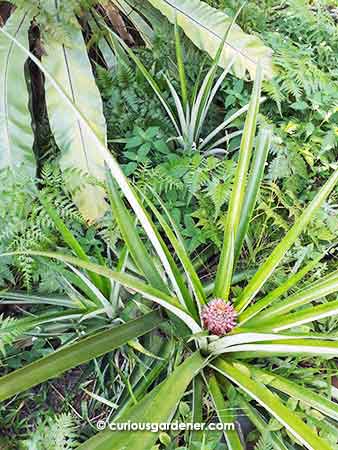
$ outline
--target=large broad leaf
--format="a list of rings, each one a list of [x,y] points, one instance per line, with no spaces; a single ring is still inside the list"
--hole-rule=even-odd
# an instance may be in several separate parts
[[[177,20],[178,24],[197,47],[205,51],[213,58],[214,58],[227,29],[231,23],[232,19],[223,12],[215,9],[200,0],[148,0],[153,6],[159,10],[173,23]],[[246,78],[247,71],[252,79],[255,78],[256,68],[258,61],[262,66],[266,77],[270,78],[272,75],[272,50],[264,45],[258,37],[244,33],[238,25],[234,25],[231,30],[224,46],[219,63],[221,67],[226,68],[231,60],[235,58],[232,68],[234,75],[240,78]]]
[[[195,353],[176,369],[169,378],[164,381],[149,393],[144,398],[125,414],[119,418],[119,422],[125,422],[148,424],[157,424],[170,422],[174,414],[178,404],[186,389],[196,374],[202,369],[205,364],[205,360],[199,353]],[[150,450],[158,437],[157,433],[149,431],[140,431],[134,432],[124,431],[116,432],[108,430],[96,435],[78,448],[82,450],[109,450],[107,449],[122,450],[130,449],[137,450]]]
[[[88,121],[102,142],[106,144],[106,127],[101,97],[95,81],[80,27],[77,30],[74,26],[71,32],[71,48],[57,42],[47,41],[45,48],[47,55],[43,57],[43,64],[56,80],[64,89],[72,101],[80,110],[84,112]],[[48,114],[52,130],[57,144],[61,151],[60,165],[62,170],[78,168],[83,174],[87,174],[102,182],[105,177],[103,156],[97,150],[96,143],[88,129],[76,116],[73,111],[55,90],[47,77],[46,82],[46,98]],[[75,172],[73,176],[67,176],[68,185],[71,190],[78,190],[74,194],[73,198],[85,218],[90,221],[96,221],[103,215],[107,207],[104,197],[104,190],[100,187],[90,184]]]
[[[55,352],[51,354],[0,378],[0,402],[12,396],[29,388],[59,375],[65,371],[91,360],[117,348],[131,340],[140,336],[150,331],[161,323],[162,320],[156,311],[145,316],[112,329],[96,334]]]
[[[33,151],[33,134],[31,126],[31,118],[29,110],[29,98],[28,94],[24,68],[26,62],[20,49],[18,49],[14,42],[10,42],[5,36],[0,36],[0,63],[1,67],[0,74],[0,169],[9,168],[13,170],[20,166],[20,170],[31,176],[35,176],[35,163]],[[4,27],[5,30],[12,35],[26,48],[28,48],[28,31],[30,24],[30,19],[27,12],[17,9],[11,16]]]

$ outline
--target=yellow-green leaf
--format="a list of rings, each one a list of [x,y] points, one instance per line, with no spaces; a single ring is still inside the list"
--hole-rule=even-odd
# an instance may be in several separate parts
[[[171,23],[177,23],[197,47],[205,51],[213,58],[216,56],[218,48],[224,36],[227,29],[231,23],[232,18],[226,15],[223,11],[213,8],[206,3],[199,0],[147,0],[157,9],[168,18]],[[250,79],[254,79],[258,62],[260,63],[267,78],[272,78],[272,50],[264,45],[258,37],[244,33],[238,25],[234,25],[231,30],[225,43],[219,62],[220,67],[226,68],[231,60],[235,58],[232,68],[234,75],[240,78],[246,78],[247,73],[249,73]]]
[[[0,169],[8,168],[14,171],[18,167],[30,176],[35,176],[35,160],[32,147],[34,138],[31,126],[31,116],[29,110],[29,100],[24,68],[26,60],[21,51],[13,42],[9,41],[4,35],[0,35],[0,63],[1,67],[0,72]],[[18,9],[10,16],[3,29],[12,35],[26,48],[28,48],[28,31],[30,24],[30,19],[27,12]]]
[[[47,41],[45,46],[46,54],[43,58],[43,64],[58,83],[62,86],[76,107],[81,110],[103,144],[106,144],[106,126],[101,97],[95,82],[86,47],[80,28],[74,28],[70,31],[71,48],[54,41]],[[60,166],[63,171],[70,169],[78,169],[81,173],[86,174],[100,181],[105,180],[104,158],[96,147],[96,143],[88,129],[76,116],[74,112],[55,90],[51,83],[46,78],[46,98],[48,114],[53,134],[57,144],[61,151]],[[67,177],[68,188],[75,191],[73,198],[85,218],[92,222],[102,217],[107,207],[104,190],[100,187],[93,185],[76,172]]]

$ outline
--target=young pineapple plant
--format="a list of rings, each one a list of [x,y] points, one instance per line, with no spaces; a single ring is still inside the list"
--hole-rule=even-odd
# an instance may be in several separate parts
[[[50,206],[44,203],[51,217],[73,252],[73,256],[55,252],[31,251],[30,256],[50,258],[65,263],[85,284],[92,297],[74,309],[74,303],[62,304],[68,309],[40,318],[40,323],[65,316],[84,319],[86,315],[106,314],[111,320],[111,326],[104,331],[89,336],[61,348],[49,355],[0,378],[0,400],[4,400],[90,360],[120,347],[158,328],[162,333],[173,334],[171,354],[178,356],[174,365],[166,353],[165,359],[172,368],[164,379],[165,364],[146,372],[149,376],[136,385],[133,400],[124,395],[118,409],[109,419],[114,422],[167,423],[173,419],[178,404],[184,396],[191,395],[193,399],[193,417],[196,422],[203,421],[202,394],[207,391],[218,418],[230,422],[237,418],[230,406],[231,392],[237,391],[239,405],[263,434],[271,417],[280,424],[280,431],[271,431],[272,446],[279,450],[287,450],[289,439],[310,450],[329,450],[335,448],[321,431],[338,419],[338,405],[329,398],[261,367],[257,362],[292,355],[307,357],[317,356],[333,358],[338,356],[337,337],[320,333],[303,333],[300,326],[338,313],[338,301],[329,301],[315,305],[311,303],[338,291],[338,271],[288,295],[315,265],[316,261],[307,265],[266,295],[262,295],[262,289],[316,212],[334,189],[338,181],[338,168],[334,168],[330,177],[266,260],[261,265],[243,289],[232,290],[233,276],[255,206],[271,139],[271,130],[263,128],[256,134],[263,71],[258,66],[241,142],[234,183],[227,214],[222,248],[211,296],[203,284],[185,247],[184,240],[164,204],[160,212],[145,192],[136,191],[86,116],[86,112],[79,109],[41,63],[14,38],[6,33],[8,38],[37,64],[66,107],[71,109],[94,143],[97,152],[106,163],[106,185],[109,202],[124,242],[116,268],[94,263]],[[79,446],[81,450],[126,449],[149,450],[157,442],[158,434],[150,431],[116,432],[108,427]],[[126,295],[137,292],[144,311],[153,303],[153,310],[134,320],[119,325],[112,319],[120,312],[120,292]],[[289,396],[321,414],[322,419],[317,427],[308,425],[306,414],[285,405]],[[239,429],[223,432],[228,448],[238,450],[245,448]],[[203,435],[193,432],[190,443],[199,449],[203,445]],[[137,220],[149,242],[145,245],[134,225]],[[114,295],[107,295],[105,280],[110,280]],[[283,428],[289,437],[284,443]]]

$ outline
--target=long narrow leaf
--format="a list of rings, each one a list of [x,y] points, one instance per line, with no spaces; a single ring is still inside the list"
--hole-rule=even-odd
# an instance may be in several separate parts
[[[313,307],[308,308],[301,311],[286,315],[281,317],[279,316],[265,321],[259,322],[259,325],[262,329],[269,330],[276,332],[300,326],[305,324],[311,322],[322,319],[328,317],[335,317],[338,313],[338,300],[336,300]]]
[[[249,225],[256,202],[258,193],[263,176],[266,161],[272,138],[272,132],[271,128],[262,128],[258,134],[256,148],[253,159],[251,170],[249,176],[242,209],[240,221],[236,237],[235,248],[235,262],[238,258],[243,244],[244,239],[249,227]]]
[[[152,367],[142,368],[140,377],[137,382],[135,387],[133,387],[133,396],[127,394],[127,397],[123,396],[119,399],[119,407],[117,411],[114,415],[114,421],[119,420],[121,416],[125,415],[135,404],[135,400],[140,402],[146,394],[147,390],[158,378],[162,371],[168,366],[170,354],[173,347],[173,341],[167,341],[164,345],[159,354],[161,360],[156,362],[156,364]],[[127,388],[125,392],[128,392]]]
[[[192,384],[193,389],[192,410],[192,423],[203,423],[203,380],[200,374],[194,377]],[[193,430],[190,434],[190,445],[194,447],[198,444],[200,445],[202,441],[203,437],[203,433],[201,431]]]
[[[194,334],[200,332],[201,328],[188,312],[182,307],[177,299],[142,282],[138,279],[125,273],[119,272],[115,272],[106,267],[96,264],[84,261],[80,259],[70,256],[52,252],[30,251],[30,255],[42,256],[56,259],[61,261],[93,272],[108,278],[135,292],[142,294],[145,298],[158,304],[174,314],[186,324],[191,329]],[[1,256],[10,255],[10,253],[0,255]],[[20,254],[20,252],[16,252],[12,254]]]
[[[238,396],[238,402],[239,404],[245,412],[245,414],[261,434],[264,435],[268,429],[269,425],[262,414],[247,401],[243,396]],[[273,450],[289,450],[289,449],[284,442],[283,436],[279,433],[272,431],[270,433],[271,439],[274,445]]]
[[[259,66],[258,66],[249,108],[245,123],[241,144],[239,155],[239,159],[234,180],[234,186],[229,203],[227,215],[227,220],[224,233],[224,240],[216,277],[214,293],[216,297],[224,298],[226,301],[229,290],[229,283],[232,277],[234,256],[234,243],[237,237],[237,232],[244,199],[248,169],[251,157],[253,142],[256,130],[258,111],[262,80],[262,72]]]
[[[174,258],[157,228],[154,225],[154,233],[156,234],[157,238],[160,243],[165,254],[172,271],[177,286],[177,290],[180,294],[179,299],[182,305],[184,305],[190,312],[196,321],[198,321],[199,317],[197,308],[186,284],[186,281],[183,276],[174,259]],[[143,192],[139,190],[141,196],[149,202],[148,198]],[[184,248],[183,242],[179,234],[176,233],[181,244]],[[176,229],[171,220],[172,227],[175,231]],[[157,195],[157,197],[155,197],[159,199],[161,206],[162,203]],[[147,219],[152,223],[150,218]]]
[[[69,308],[77,308],[84,307],[80,301],[76,302],[72,299],[66,296],[59,295],[41,294],[39,295],[35,294],[27,293],[23,291],[0,291],[0,304],[41,304],[48,304],[58,306],[63,306]]]
[[[215,375],[211,375],[208,381],[208,388],[217,413],[218,418],[221,423],[228,423],[233,422],[235,418],[231,411],[231,409],[227,408],[227,404],[221,391],[216,378]],[[224,436],[229,450],[243,450],[243,447],[237,431],[235,429],[234,431],[230,430],[231,431],[224,431]]]
[[[271,333],[267,332],[244,332],[228,336],[218,339],[214,341],[209,344],[208,349],[211,353],[216,354],[220,354],[227,351],[227,348],[235,346],[242,344],[256,343],[260,343],[266,341],[283,341],[286,339],[304,339],[304,335],[290,335]],[[308,339],[318,338],[317,334],[315,337],[309,334]]]
[[[109,28],[105,26],[106,30],[111,36],[113,40],[117,41],[120,45],[126,52],[130,58],[131,58],[154,91],[165,109],[173,124],[178,134],[180,133],[180,131],[177,122],[169,104],[164,97],[162,93],[160,88],[155,80],[149,72],[135,53],[126,45],[122,39],[113,32]]]
[[[77,256],[82,259],[89,262],[90,259],[78,241],[55,210],[55,209],[49,202],[47,197],[42,194],[39,197],[39,199],[50,218],[62,236],[64,240]],[[96,286],[104,292],[104,285],[100,277],[95,274],[89,273],[90,278]]]
[[[202,305],[206,303],[206,299],[201,282],[197,274],[182,242],[177,238],[172,230],[168,225],[155,206],[150,200],[149,198],[145,197],[146,202],[148,203],[152,211],[155,215],[173,247],[183,266],[189,283],[195,295],[198,302]]]
[[[167,293],[169,292],[167,287],[163,280],[138,234],[137,229],[133,221],[129,212],[121,199],[115,183],[109,170],[107,170],[107,181],[109,198],[114,218],[116,219],[123,238],[133,259],[139,270],[143,273],[150,284],[154,287]]]
[[[319,411],[331,418],[338,421],[338,404],[333,402],[326,398],[286,378],[271,372],[250,366],[250,369],[255,379],[258,381],[268,385],[288,395],[293,398],[298,400]]]
[[[252,279],[248,284],[238,300],[237,309],[240,313],[249,305],[251,301],[273,272],[291,246],[292,246],[318,209],[329,195],[334,188],[338,181],[338,169],[336,169],[331,176],[295,223],[265,262],[260,267]]]
[[[268,390],[265,386],[254,380],[236,366],[218,358],[214,365],[215,369],[241,388],[242,390],[259,403],[277,420],[298,440],[309,450],[332,450],[326,441],[317,436],[315,432],[300,419],[295,413],[285,406],[279,398]]]
[[[0,402],[12,396],[38,384],[55,377],[68,370],[115,349],[131,340],[148,332],[160,324],[162,320],[157,312],[153,312],[148,315],[112,329],[91,336],[51,354],[0,378]]]
[[[288,356],[292,354],[303,356],[307,355],[331,358],[338,356],[338,342],[334,342],[322,340],[308,339],[289,339],[283,340],[273,341],[261,343],[236,345],[225,349],[224,352],[231,353],[237,358],[242,359],[272,356]]]
[[[188,101],[188,94],[187,83],[184,65],[183,52],[180,37],[179,30],[177,24],[177,22],[175,22],[175,38],[176,56],[180,82],[182,101],[184,110],[186,110],[187,105]]]
[[[248,418],[254,425],[261,434],[263,434],[266,432],[268,425],[265,419],[262,414],[257,411],[257,409],[252,406],[243,396],[238,393],[236,397],[236,401],[241,408],[239,411],[241,414],[245,414]],[[232,383],[219,373],[216,373],[216,378],[220,387],[225,395],[229,395],[232,387]],[[274,444],[274,450],[289,450],[283,442],[282,435],[281,437],[279,433],[271,431],[270,435],[272,440]]]
[[[259,300],[253,305],[248,308],[240,314],[239,320],[239,324],[243,325],[245,323],[257,315],[261,311],[272,303],[293,287],[311,271],[316,267],[324,255],[319,255],[321,256],[311,261],[300,270],[287,279],[284,283],[282,283],[274,290],[269,292],[266,296]]]
[[[290,311],[300,306],[306,305],[315,300],[318,300],[338,291],[338,274],[330,280],[322,283],[316,283],[303,290],[301,290],[295,294],[273,305],[269,308],[259,314],[256,318],[255,323],[261,323],[273,319],[277,316],[288,313]],[[251,326],[248,321],[247,326]]]
[[[199,353],[195,353],[182,364],[175,369],[171,376],[161,383],[148,394],[138,403],[119,418],[119,422],[124,422],[151,423],[157,424],[170,422],[180,400],[189,384],[197,373],[203,368],[205,361]],[[158,438],[158,434],[150,431],[140,431],[133,433],[126,431],[115,432],[108,429],[98,434],[77,448],[80,450],[105,450],[109,449],[120,450],[128,449],[139,450],[149,450]]]

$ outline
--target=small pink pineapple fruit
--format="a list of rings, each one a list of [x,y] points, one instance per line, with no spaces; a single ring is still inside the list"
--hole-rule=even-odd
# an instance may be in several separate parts
[[[222,336],[230,332],[236,325],[237,313],[234,308],[230,303],[218,298],[216,298],[209,302],[204,308],[202,312],[202,319],[204,328],[210,331],[213,335]]]

